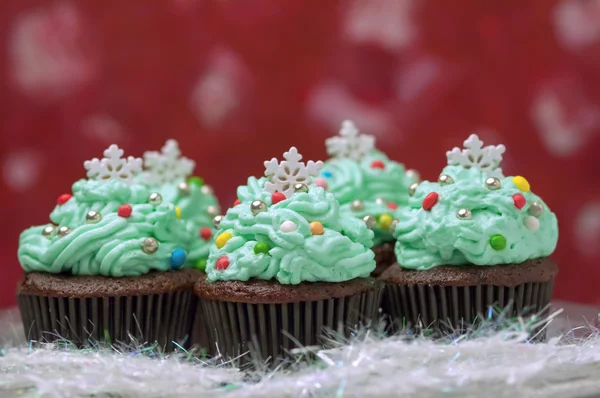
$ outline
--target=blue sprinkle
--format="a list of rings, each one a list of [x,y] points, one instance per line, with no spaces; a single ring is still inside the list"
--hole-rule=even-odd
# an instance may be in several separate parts
[[[172,251],[171,255],[170,264],[172,269],[180,269],[184,264],[187,256],[185,250],[181,249],[176,249]]]
[[[323,171],[322,174],[322,176],[326,178],[330,178],[332,177],[332,173],[329,171]]]

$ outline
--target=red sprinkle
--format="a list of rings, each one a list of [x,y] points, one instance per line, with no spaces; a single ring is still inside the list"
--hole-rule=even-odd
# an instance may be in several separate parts
[[[72,195],[67,193],[60,195],[57,199],[57,203],[58,205],[62,205],[69,201],[72,197]]]
[[[124,204],[119,207],[118,212],[117,211],[118,216],[125,218],[129,218],[131,216],[132,212],[132,208],[131,206],[127,204]]]
[[[272,204],[275,204],[280,202],[286,199],[286,197],[283,193],[279,192],[276,192],[271,195],[271,200]]]
[[[423,209],[427,211],[431,210],[433,206],[437,203],[439,196],[439,194],[435,192],[430,192],[424,199],[422,205]]]
[[[211,237],[212,236],[212,232],[211,228],[207,227],[202,227],[200,230],[200,237],[205,240],[209,240]]]
[[[371,168],[376,169],[384,169],[385,167],[385,165],[382,160],[374,160],[371,164]]]
[[[399,207],[398,206],[396,203],[392,202],[388,202],[387,205],[388,208],[394,210],[395,210]]]
[[[326,190],[328,189],[328,184],[326,180],[322,178],[318,178],[314,180],[315,185],[322,188]]]
[[[242,202],[238,199],[235,200],[233,205],[236,206],[240,204]]]
[[[218,259],[216,263],[216,269],[221,271],[227,269],[229,265],[229,262],[228,257],[224,256]]]
[[[526,205],[526,200],[524,196],[520,194],[515,194],[514,196],[513,194],[513,199],[515,207],[520,210],[521,209]]]

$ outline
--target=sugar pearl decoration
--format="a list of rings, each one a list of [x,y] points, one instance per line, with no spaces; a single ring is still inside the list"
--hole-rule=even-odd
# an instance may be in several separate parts
[[[94,224],[99,222],[102,218],[102,216],[99,212],[94,210],[91,210],[87,212],[86,217],[86,222],[90,224]]]
[[[448,175],[444,174],[441,174],[438,179],[438,183],[443,186],[445,185],[449,185],[454,183],[454,181],[452,177]]]
[[[266,203],[260,200],[256,200],[251,203],[251,212],[255,215],[268,210],[268,207]]]
[[[351,204],[351,210],[356,212],[364,210],[364,202],[360,200],[354,200]]]
[[[375,217],[371,215],[368,215],[362,218],[368,228],[371,229],[375,226],[377,221]]]
[[[160,194],[155,192],[150,194],[148,200],[149,204],[156,206],[161,204],[163,199],[161,195]]]
[[[308,192],[308,187],[306,184],[300,183],[298,183],[294,185],[294,191],[297,192]]]
[[[457,218],[461,220],[468,220],[472,218],[472,214],[470,210],[465,208],[461,208],[457,213]]]
[[[375,201],[376,204],[379,205],[384,205],[387,203],[381,198],[377,198]]]
[[[495,177],[490,177],[485,180],[485,185],[488,189],[492,190],[496,190],[501,188],[501,183],[499,179]]]
[[[218,215],[213,218],[213,224],[217,230],[218,229],[219,229],[221,222],[223,218],[223,216],[222,215]]]
[[[155,253],[158,249],[159,244],[157,240],[153,238],[150,237],[145,239],[142,243],[142,250],[147,254],[151,254]]]
[[[296,230],[297,229],[297,225],[292,221],[289,220],[285,221],[280,225],[280,230],[283,232],[292,232]]]
[[[312,235],[323,235],[324,233],[324,228],[323,226],[320,222],[316,221],[315,221],[310,223],[310,228]]]
[[[213,190],[210,186],[206,185],[204,185],[203,187],[202,185],[201,192],[205,195],[211,195],[213,194]]]
[[[190,187],[188,183],[186,182],[181,182],[180,184],[179,182],[178,188],[180,195],[185,196],[189,195],[190,193]]]
[[[71,229],[66,226],[62,226],[58,228],[58,236],[63,237],[71,233]]]
[[[409,179],[413,179],[417,181],[421,180],[420,179],[419,173],[415,170],[413,169],[409,169],[408,171],[407,169],[406,175]]]
[[[45,237],[49,238],[53,236],[56,231],[56,227],[52,225],[45,227],[42,231],[42,235]]]
[[[536,201],[532,202],[531,203],[528,209],[528,213],[533,216],[536,217],[540,217],[543,213],[544,209],[542,204],[539,202],[534,202]]]
[[[532,216],[527,216],[524,220],[524,224],[526,228],[532,231],[536,231],[539,229],[540,225],[540,221],[536,217]]]
[[[411,184],[409,188],[409,196],[413,197],[419,184],[420,183],[416,182],[412,184]]]
[[[207,210],[206,210],[209,216],[213,216],[214,217],[219,215],[219,211],[217,207],[212,205],[211,205],[207,207]]]

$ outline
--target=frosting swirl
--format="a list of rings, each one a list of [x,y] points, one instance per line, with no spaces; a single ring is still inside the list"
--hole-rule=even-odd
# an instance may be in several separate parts
[[[400,223],[396,226],[395,236],[397,240],[395,251],[399,265],[408,269],[425,270],[441,265],[478,265],[487,266],[501,264],[521,263],[527,260],[547,256],[555,250],[558,238],[558,226],[556,216],[540,198],[522,185],[518,187],[519,177],[500,178],[500,189],[489,189],[485,184],[487,175],[476,168],[467,169],[459,166],[446,166],[442,172],[454,180],[453,184],[445,185],[429,182],[422,182],[409,202],[409,207],[398,212]],[[435,204],[428,210],[424,209],[424,199],[434,192],[438,194],[436,202],[429,196],[428,201]],[[469,209],[470,218],[457,216],[460,209]]]
[[[297,192],[291,197],[275,204],[271,203],[271,195],[261,189],[266,179],[250,177],[247,185],[238,189],[240,204],[229,209],[221,223],[215,246],[211,248],[206,270],[209,281],[224,280],[275,279],[284,284],[297,284],[304,281],[341,282],[360,277],[368,277],[375,267],[374,254],[371,250],[373,234],[362,221],[339,213],[339,205],[333,195],[316,186],[311,186],[308,192]],[[262,200],[269,208],[254,215],[250,207],[253,200]],[[315,232],[313,222],[318,222],[323,229],[321,233]],[[264,243],[266,249],[261,251],[256,249],[257,243]],[[227,267],[219,266],[219,260],[226,257]],[[284,228],[283,223],[294,226],[289,229]]]

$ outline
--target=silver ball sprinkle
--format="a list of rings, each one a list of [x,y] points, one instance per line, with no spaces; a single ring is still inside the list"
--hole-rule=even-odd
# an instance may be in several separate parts
[[[379,205],[384,205],[386,204],[385,200],[384,200],[381,198],[377,198],[375,201],[376,204]]]
[[[309,190],[307,185],[302,183],[298,183],[294,185],[294,191],[297,192],[308,192],[308,190]]]
[[[461,220],[468,220],[472,218],[472,214],[470,210],[465,208],[461,208],[457,213],[457,218]]]
[[[449,185],[454,183],[454,179],[450,176],[445,174],[441,174],[438,179],[438,183],[443,186],[445,185]]]
[[[213,189],[209,186],[207,185],[203,185],[201,189],[201,192],[206,195],[212,195],[213,193]]]
[[[102,220],[102,216],[98,211],[92,210],[91,210],[87,212],[86,217],[86,222],[89,224],[93,224],[97,223]]]
[[[409,196],[413,197],[419,184],[420,183],[416,182],[412,184],[411,184],[409,188]]]
[[[398,225],[399,221],[400,220],[393,220],[390,226],[390,231],[393,235],[395,233],[397,225]]]
[[[415,170],[414,169],[410,169],[406,171],[406,176],[410,179],[412,179],[416,181],[420,181],[420,177],[419,173]]]
[[[155,192],[150,194],[148,200],[149,204],[156,206],[161,204],[163,199],[161,195],[160,194]]]
[[[219,211],[218,207],[212,205],[207,207],[207,212],[209,216],[213,216],[214,217],[218,215],[219,215]]]
[[[530,205],[528,209],[528,213],[533,216],[536,217],[540,217],[543,213],[544,209],[542,204],[539,202],[535,201],[530,204]]]
[[[219,229],[221,222],[223,218],[223,216],[222,215],[218,215],[213,218],[213,224],[216,229]]]
[[[63,237],[71,233],[71,229],[66,226],[62,226],[58,228],[58,236]]]
[[[354,200],[351,204],[351,210],[356,212],[364,210],[364,202],[360,200]]]
[[[143,251],[148,254],[152,254],[154,253],[158,250],[159,244],[157,240],[153,238],[149,237],[150,238],[147,238],[143,241],[141,246]]]
[[[178,186],[179,194],[183,196],[186,196],[190,194],[190,188],[188,183],[186,182],[180,182]]]
[[[371,215],[368,215],[362,218],[368,228],[371,229],[375,226],[377,221],[375,217]]]
[[[52,225],[45,227],[42,231],[42,235],[47,238],[51,238],[55,233],[56,231],[56,227]]]
[[[254,215],[256,215],[260,213],[268,210],[268,207],[266,203],[260,200],[256,200],[251,203],[251,210]]]
[[[499,179],[495,177],[490,177],[485,180],[485,185],[488,189],[493,190],[497,190],[501,188],[501,183]]]

